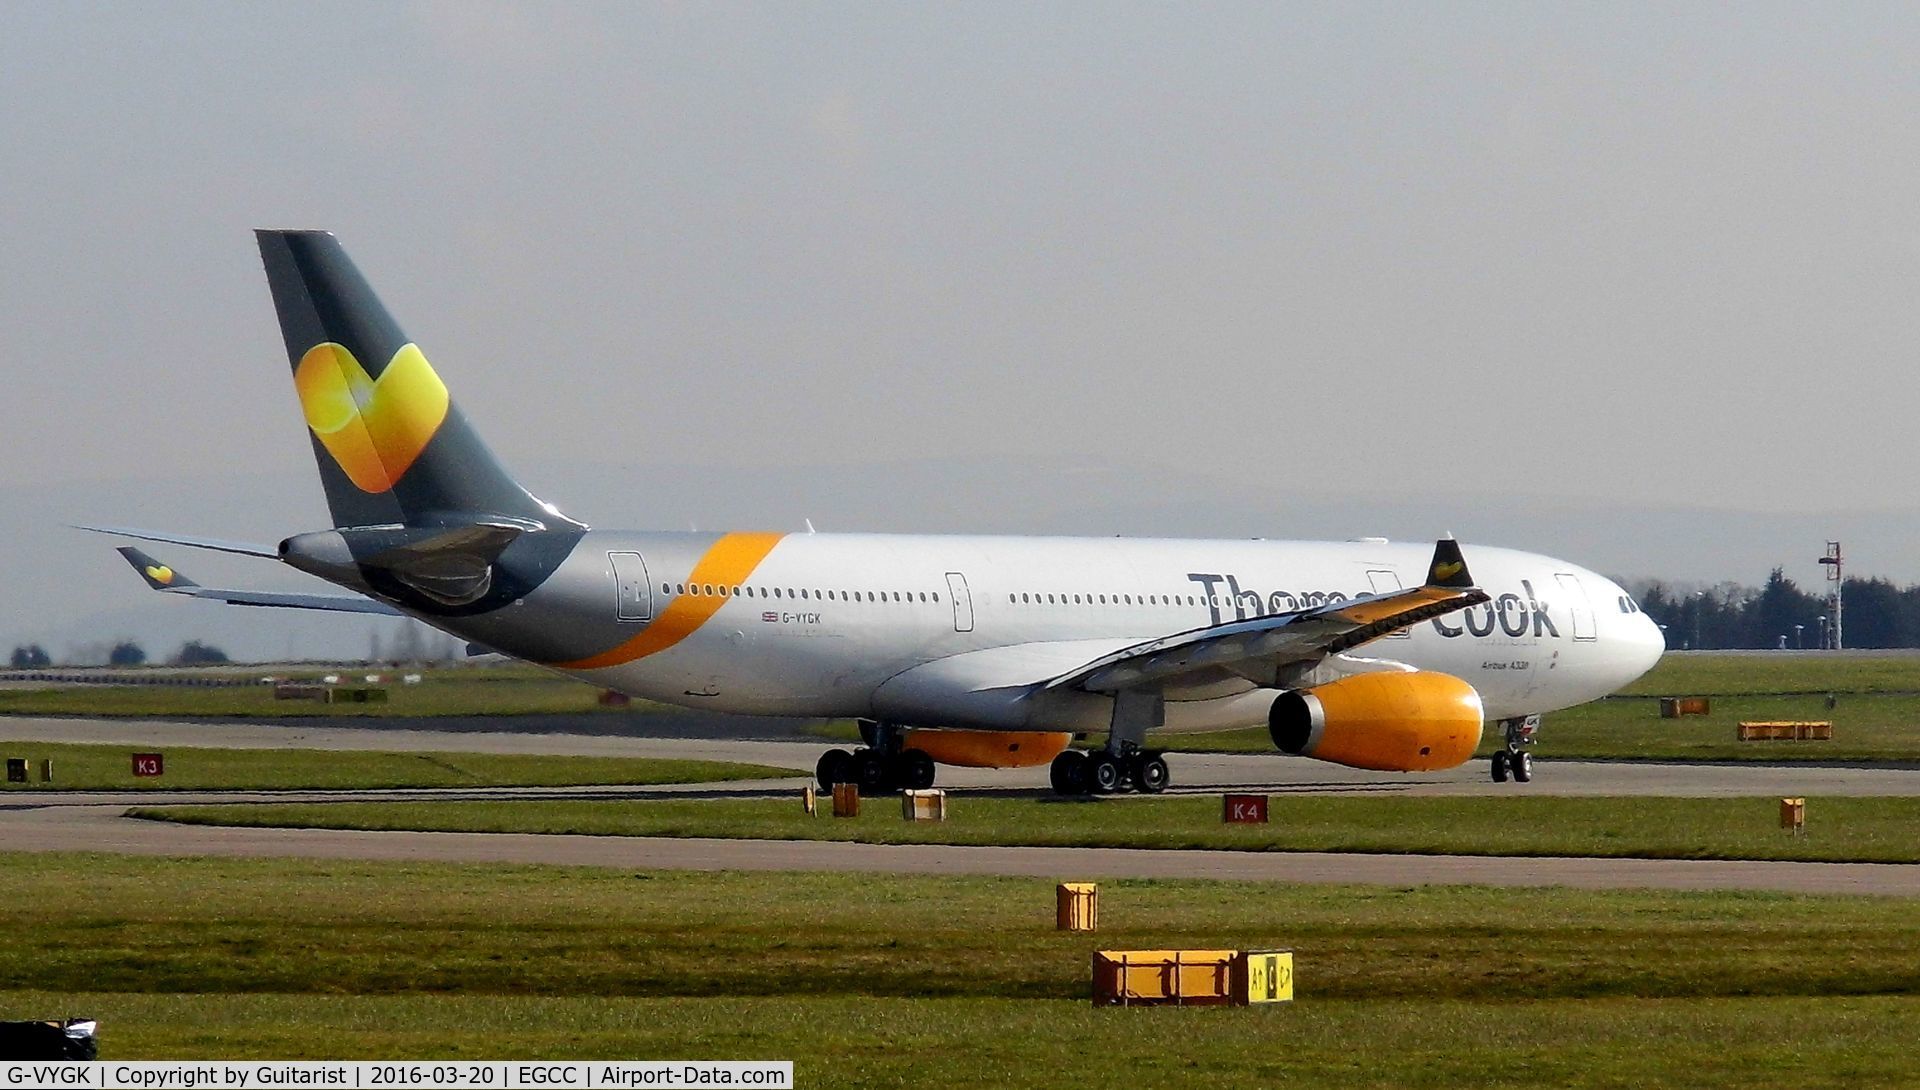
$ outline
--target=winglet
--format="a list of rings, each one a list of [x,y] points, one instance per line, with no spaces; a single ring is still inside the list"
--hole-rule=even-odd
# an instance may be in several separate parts
[[[116,550],[136,570],[152,589],[162,591],[198,587],[197,583],[135,547],[123,546]]]
[[[1462,589],[1475,586],[1467,567],[1458,542],[1450,537],[1438,539],[1426,579],[1425,586]]]

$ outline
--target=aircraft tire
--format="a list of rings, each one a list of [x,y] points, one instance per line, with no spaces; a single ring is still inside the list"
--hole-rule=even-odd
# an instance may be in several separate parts
[[[1493,782],[1500,783],[1507,782],[1509,770],[1509,755],[1504,749],[1493,753],[1491,764],[1491,775]]]
[[[862,749],[853,754],[853,772],[862,795],[870,796],[887,794],[897,789],[888,761],[881,753],[868,749]]]
[[[1096,794],[1114,794],[1124,789],[1126,782],[1125,770],[1119,761],[1111,754],[1102,752],[1092,757],[1088,767],[1088,779],[1092,792]]]
[[[837,783],[853,781],[853,756],[845,750],[833,749],[823,753],[816,766],[816,778],[822,790],[830,792]]]
[[[1050,767],[1050,781],[1054,791],[1059,795],[1070,796],[1084,795],[1089,791],[1087,755],[1078,750],[1069,749],[1062,752],[1054,758]]]
[[[1522,783],[1530,782],[1532,773],[1531,764],[1531,755],[1523,751],[1511,755],[1509,761],[1512,777],[1515,782]]]
[[[1170,771],[1163,756],[1156,752],[1147,752],[1137,756],[1132,778],[1138,790],[1145,794],[1157,794],[1165,791],[1170,782]]]
[[[917,749],[906,749],[900,754],[894,778],[907,788],[915,790],[924,790],[932,787],[936,779],[936,764],[929,755]]]

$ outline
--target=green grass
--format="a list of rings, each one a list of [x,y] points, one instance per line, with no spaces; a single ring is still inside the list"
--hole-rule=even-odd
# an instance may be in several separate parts
[[[150,747],[0,741],[0,756],[28,758],[33,783],[0,783],[5,793],[57,790],[280,789],[340,789],[532,785],[661,784],[795,776],[792,770],[750,764],[662,759],[461,753],[156,747],[165,757],[163,777],[137,777],[132,774],[131,755]],[[53,782],[38,783],[40,760],[53,760]]]
[[[293,718],[302,717],[418,717],[487,715],[576,714],[647,715],[662,707],[639,701],[625,707],[605,707],[598,702],[601,689],[527,666],[489,666],[428,671],[419,684],[386,683],[386,702],[329,704],[274,698],[272,685],[258,684],[218,688],[143,684],[117,685],[95,684],[0,689],[0,715],[93,715],[104,716]],[[326,671],[301,670],[294,676],[309,681],[328,671],[342,677],[342,686],[366,686],[363,677],[374,670],[360,667]],[[265,666],[250,674],[224,672],[217,676],[289,676]]]
[[[1081,1000],[1043,1000],[804,997],[709,998],[239,995],[0,992],[0,1007],[23,1012],[82,1011],[101,1020],[103,1056],[113,1059],[590,1059],[712,1057],[795,1060],[796,1084],[809,1087],[1000,1086],[1056,1090],[1065,1083],[1090,1086],[1589,1087],[1697,1086],[1908,1087],[1920,1073],[1910,1047],[1920,1004],[1914,996],[1501,1001],[1305,1000],[1277,1009],[1100,1010]]]
[[[907,1085],[1278,1085],[1910,1085],[1920,1074],[1912,1033],[1920,1021],[1920,922],[1906,900],[1765,894],[1436,888],[1384,889],[1141,880],[1103,882],[1098,936],[1055,933],[1052,882],[1034,879],[817,874],[759,875],[275,860],[166,859],[0,854],[0,1018],[83,1014],[100,1018],[105,1058],[792,1058],[803,1086]],[[1268,947],[1297,951],[1299,1002],[1274,1009],[1102,1010],[1087,1004],[1088,953],[1097,948]]]
[[[1711,715],[1661,719],[1657,700],[1634,697],[1615,697],[1547,715],[1539,737],[1539,753],[1559,757],[1688,759],[1730,761],[1920,761],[1920,696],[1880,694],[1842,695],[1830,710],[1824,696],[1714,696]],[[1808,720],[1833,722],[1833,740],[1740,742],[1736,727],[1742,721]],[[1490,753],[1503,739],[1491,731],[1480,749]]]
[[[895,799],[867,799],[858,818],[807,817],[796,800],[572,801],[288,804],[143,808],[136,815],[192,823],[267,826],[860,841],[864,842],[1489,855],[1920,862],[1920,798],[1813,798],[1808,801],[1809,834],[1796,837],[1778,828],[1778,799],[1592,798],[1399,798],[1272,795],[1268,825],[1224,825],[1218,797],[1127,798],[1089,802],[952,796],[947,822],[903,822]]]
[[[1651,671],[1622,690],[1627,695],[1656,696],[1803,693],[1920,693],[1920,650],[1909,654],[1797,653],[1668,653]]]

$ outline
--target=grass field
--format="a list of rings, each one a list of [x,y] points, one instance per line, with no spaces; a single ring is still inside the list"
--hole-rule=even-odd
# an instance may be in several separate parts
[[[1912,1040],[1920,1022],[1920,920],[1905,900],[1781,895],[1426,888],[1401,890],[1163,881],[1103,882],[1099,936],[1055,933],[1049,880],[796,874],[780,876],[295,861],[161,860],[0,854],[0,1018],[81,1014],[101,1018],[104,1058],[793,1058],[801,1085],[1364,1085],[1910,1085],[1920,1074]],[[1297,951],[1299,1002],[1274,1009],[1111,1010],[1087,1004],[1087,957],[1094,948],[1288,947]]]
[[[34,783],[0,783],[3,793],[55,790],[320,789],[684,783],[791,776],[790,770],[747,764],[656,759],[460,753],[163,747],[164,775],[157,778],[133,776],[131,754],[141,747],[24,742],[0,744],[0,755],[27,758]],[[40,760],[53,760],[54,781],[38,783]]]
[[[1272,796],[1268,825],[1224,825],[1218,797],[1118,798],[1096,802],[976,797],[952,798],[947,822],[904,822],[894,799],[867,800],[858,819],[807,817],[796,800],[572,801],[287,804],[145,808],[137,815],[205,824],[644,836],[855,840],[864,842],[1493,855],[1920,862],[1920,798],[1816,798],[1808,800],[1809,834],[1796,837],[1778,828],[1778,799],[1603,798],[1399,798]]]
[[[200,687],[157,684],[97,684],[0,688],[0,714],[129,716],[294,718],[299,717],[415,717],[484,715],[569,714],[646,715],[662,707],[639,701],[625,707],[605,707],[598,702],[600,689],[529,666],[493,665],[427,671],[419,684],[384,683],[389,695],[386,702],[327,704],[301,700],[276,700],[270,684],[223,687]],[[361,679],[371,670],[361,667],[334,671],[345,685],[366,685]],[[311,680],[319,674],[310,669],[290,673],[295,679]],[[263,666],[256,673],[264,675],[275,672]],[[289,671],[274,675],[287,679]]]

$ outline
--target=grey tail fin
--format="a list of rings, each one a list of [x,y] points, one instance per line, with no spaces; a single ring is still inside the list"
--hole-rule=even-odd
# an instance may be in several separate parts
[[[256,234],[328,504],[336,527],[466,525],[478,522],[503,522],[529,529],[582,527],[517,484],[474,431],[419,348],[405,336],[334,237],[327,232],[260,230]]]

